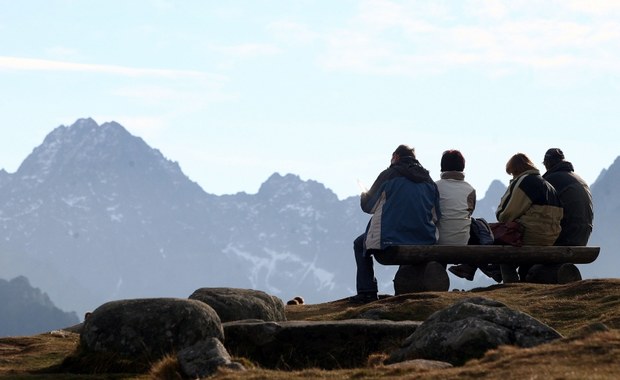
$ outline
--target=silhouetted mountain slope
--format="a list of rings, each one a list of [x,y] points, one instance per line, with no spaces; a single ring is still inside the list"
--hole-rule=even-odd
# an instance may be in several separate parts
[[[56,307],[50,300],[47,294],[41,292],[39,289],[31,287],[28,280],[24,276],[20,276],[8,281],[0,279],[0,332],[0,337],[7,336],[30,335],[67,327],[79,323],[77,314],[64,312]]]
[[[479,218],[485,218],[489,222],[498,222],[495,214],[501,198],[505,192],[507,188],[500,180],[493,180],[482,199],[477,200],[473,216]]]
[[[620,246],[620,237],[618,225],[618,217],[620,214],[620,197],[617,195],[620,188],[620,157],[618,157],[608,169],[603,170],[595,182],[591,187],[594,205],[594,226],[592,235],[588,245],[597,245],[601,247],[601,252],[595,264],[580,266],[582,272],[585,276],[593,278],[620,277],[620,256],[618,250]]]

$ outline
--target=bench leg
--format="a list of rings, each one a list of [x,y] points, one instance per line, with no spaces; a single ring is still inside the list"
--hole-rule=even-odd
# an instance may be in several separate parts
[[[400,265],[398,270],[393,280],[394,284],[395,295],[428,291],[448,291],[450,284],[449,278],[444,266],[435,261],[424,264],[416,265]]]
[[[445,266],[435,261],[431,261],[425,265],[423,281],[424,286],[427,291],[448,291],[450,286],[450,281]]]
[[[526,282],[546,284],[564,284],[581,280],[582,278],[579,269],[574,264],[566,263],[565,264],[553,265],[543,265],[539,264],[532,266],[526,277]]]
[[[581,281],[582,277],[578,268],[574,264],[566,263],[568,264],[563,264],[558,268],[557,275],[557,284],[564,284],[572,282]]]
[[[557,275],[559,267],[558,265],[548,265],[536,264],[531,267],[526,276],[525,281],[529,283],[550,284],[557,284]]]
[[[398,270],[395,275],[393,282],[394,286],[395,295],[420,292],[424,291],[424,287],[421,280],[424,274],[424,265],[400,265]]]

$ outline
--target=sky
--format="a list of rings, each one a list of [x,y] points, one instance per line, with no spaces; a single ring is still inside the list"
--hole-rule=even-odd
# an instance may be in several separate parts
[[[589,185],[620,155],[620,2],[599,0],[419,1],[361,0],[105,0],[0,0],[0,167],[12,173],[54,127],[73,124],[77,119],[91,117],[99,124],[115,121],[178,164],[186,175],[210,194],[254,193],[274,173],[299,175],[303,180],[317,180],[342,198],[360,194],[360,185],[368,187],[388,164],[392,153],[399,144],[409,144],[434,179],[439,179],[441,152],[458,148],[466,158],[465,175],[481,197],[494,179],[509,183],[504,164],[515,152],[527,153],[543,172],[542,159],[547,148],[559,147]]]

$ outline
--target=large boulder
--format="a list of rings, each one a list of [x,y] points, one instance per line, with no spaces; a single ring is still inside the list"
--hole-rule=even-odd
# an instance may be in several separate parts
[[[289,369],[315,368],[333,369],[365,366],[370,354],[390,352],[398,348],[401,342],[413,333],[420,323],[411,321],[383,321],[355,319],[338,321],[297,321],[267,322],[252,320],[228,322],[223,324],[226,337],[225,346],[230,353],[237,357],[245,357],[267,368],[291,370]]]
[[[265,321],[285,321],[286,318],[283,301],[277,297],[273,296],[261,291],[249,289],[223,288],[200,288],[190,295],[189,299],[197,300],[206,303],[216,311],[222,322],[226,322],[249,319],[257,319]]]
[[[134,299],[109,302],[97,308],[85,321],[80,338],[81,355],[105,356],[133,362],[153,362],[167,354],[172,354],[210,338],[225,339],[221,322],[215,311],[204,303],[193,300],[169,298],[154,298],[152,299]]]
[[[182,373],[187,377],[193,379],[207,377],[215,373],[219,367],[223,367],[234,370],[240,371],[244,371],[245,367],[239,363],[232,361],[229,353],[219,339],[215,338],[209,338],[208,340],[202,341],[190,347],[186,347],[177,354],[177,359]]]
[[[479,297],[462,300],[447,308],[433,314],[409,337],[405,341],[400,349],[392,353],[386,362],[394,363],[412,359],[425,359],[446,361],[459,366],[470,359],[482,357],[487,350],[503,345],[514,345],[522,347],[530,347],[562,337],[557,331],[524,313],[510,309],[500,302]]]

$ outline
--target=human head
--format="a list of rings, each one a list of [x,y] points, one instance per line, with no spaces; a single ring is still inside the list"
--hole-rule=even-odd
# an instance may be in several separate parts
[[[506,165],[506,173],[512,175],[516,177],[524,172],[528,170],[533,170],[537,169],[533,163],[528,156],[522,153],[517,153],[510,158]]]
[[[561,149],[557,148],[551,148],[546,151],[543,162],[544,165],[547,170],[551,169],[553,167],[565,159],[565,157]]]
[[[415,158],[415,150],[407,145],[401,144],[396,149],[393,153],[391,163],[393,164],[397,162],[402,157],[411,157]]]
[[[443,152],[441,160],[441,172],[452,171],[457,171],[462,172],[465,167],[465,160],[463,156],[460,151],[456,150],[448,150]]]

